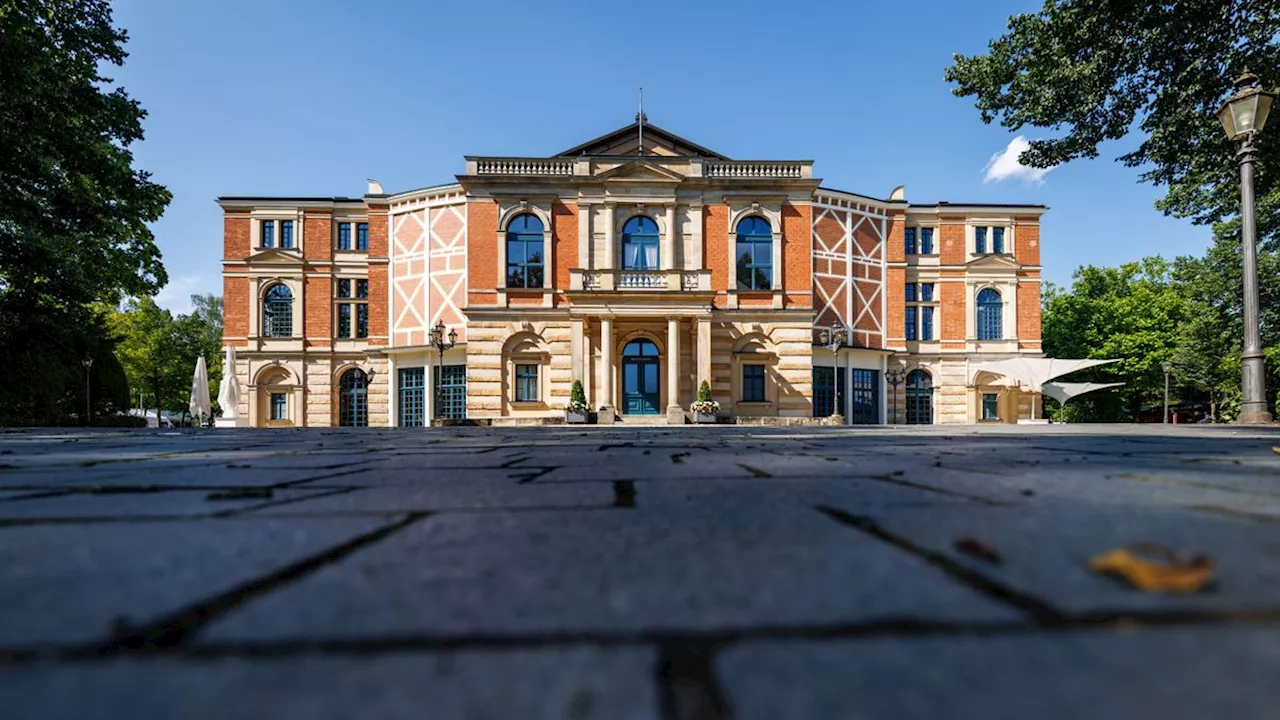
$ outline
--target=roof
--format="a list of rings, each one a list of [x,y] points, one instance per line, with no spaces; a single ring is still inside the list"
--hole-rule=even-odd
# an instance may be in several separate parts
[[[238,202],[265,202],[269,201],[280,202],[345,202],[364,203],[362,198],[339,197],[335,196],[329,197],[304,197],[282,196],[220,196],[216,198],[217,203]]]
[[[637,121],[557,154],[554,157],[614,155],[640,155],[638,144],[641,124]],[[697,157],[725,160],[729,158],[652,124],[644,122],[645,145],[662,145],[676,156]],[[625,150],[626,143],[632,136],[638,140],[630,149],[634,152],[618,152],[618,145],[623,145]]]

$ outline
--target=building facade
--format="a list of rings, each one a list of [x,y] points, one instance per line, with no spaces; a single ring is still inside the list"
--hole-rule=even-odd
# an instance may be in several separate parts
[[[1017,422],[1039,399],[988,374],[970,372],[970,362],[1040,354],[1040,205],[909,204],[901,187],[883,200],[822,187],[809,161],[736,161],[651,125],[634,124],[550,157],[466,157],[466,170],[452,183],[388,195],[374,181],[363,198],[224,197],[224,343],[234,348],[241,391],[236,423],[251,426],[425,426],[431,418],[480,419],[562,418],[573,381],[580,380],[598,422],[662,419],[681,424],[704,379],[726,420],[768,422],[839,415],[846,424]],[[431,340],[435,326],[446,328],[456,343],[442,352]]]

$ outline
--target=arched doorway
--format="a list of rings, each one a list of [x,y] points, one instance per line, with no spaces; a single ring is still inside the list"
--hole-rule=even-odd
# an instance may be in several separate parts
[[[917,369],[909,373],[906,379],[906,424],[933,424],[933,410],[932,403],[933,389],[931,376],[924,370]]]
[[[365,372],[356,367],[345,372],[341,377],[339,385],[340,390],[339,399],[339,425],[349,427],[368,427],[368,414],[367,391],[368,380]]]
[[[660,398],[660,361],[658,349],[654,342],[642,338],[630,341],[624,348],[622,355],[622,405],[624,414],[653,415],[659,414]]]

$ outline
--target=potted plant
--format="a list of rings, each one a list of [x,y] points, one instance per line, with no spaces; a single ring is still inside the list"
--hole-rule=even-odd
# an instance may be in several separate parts
[[[571,395],[565,409],[565,421],[569,424],[584,424],[587,422],[588,408],[583,388],[580,380],[574,380],[571,389]]]
[[[691,404],[694,423],[716,423],[720,405],[712,399],[711,389],[707,381],[703,380],[699,387],[696,401]]]

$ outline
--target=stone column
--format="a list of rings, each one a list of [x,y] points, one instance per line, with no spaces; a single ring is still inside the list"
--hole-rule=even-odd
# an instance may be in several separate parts
[[[695,380],[695,393],[703,381],[711,382],[711,323],[710,318],[697,318],[697,337],[696,354],[697,376]]]
[[[667,424],[684,424],[685,420],[683,407],[679,403],[679,362],[680,352],[679,345],[680,319],[673,317],[668,319],[667,368],[668,397],[667,416]]]
[[[571,322],[572,331],[571,338],[571,380],[584,380],[584,319],[575,317]]]
[[[605,225],[604,232],[604,259],[601,265],[602,269],[612,269],[616,267],[617,248],[615,246],[615,229],[616,225],[615,216],[615,203],[604,203],[604,221]]]
[[[675,203],[665,205],[665,213],[666,231],[664,235],[660,268],[664,270],[672,270],[677,268],[676,259],[676,229],[675,225],[676,213]]]
[[[615,419],[615,410],[613,402],[613,380],[614,376],[613,359],[613,342],[612,319],[608,317],[602,317],[600,321],[601,333],[601,374],[599,386],[600,394],[597,400],[597,405],[600,409],[597,420],[598,424],[612,424]],[[611,219],[612,213],[610,209],[609,214]]]

